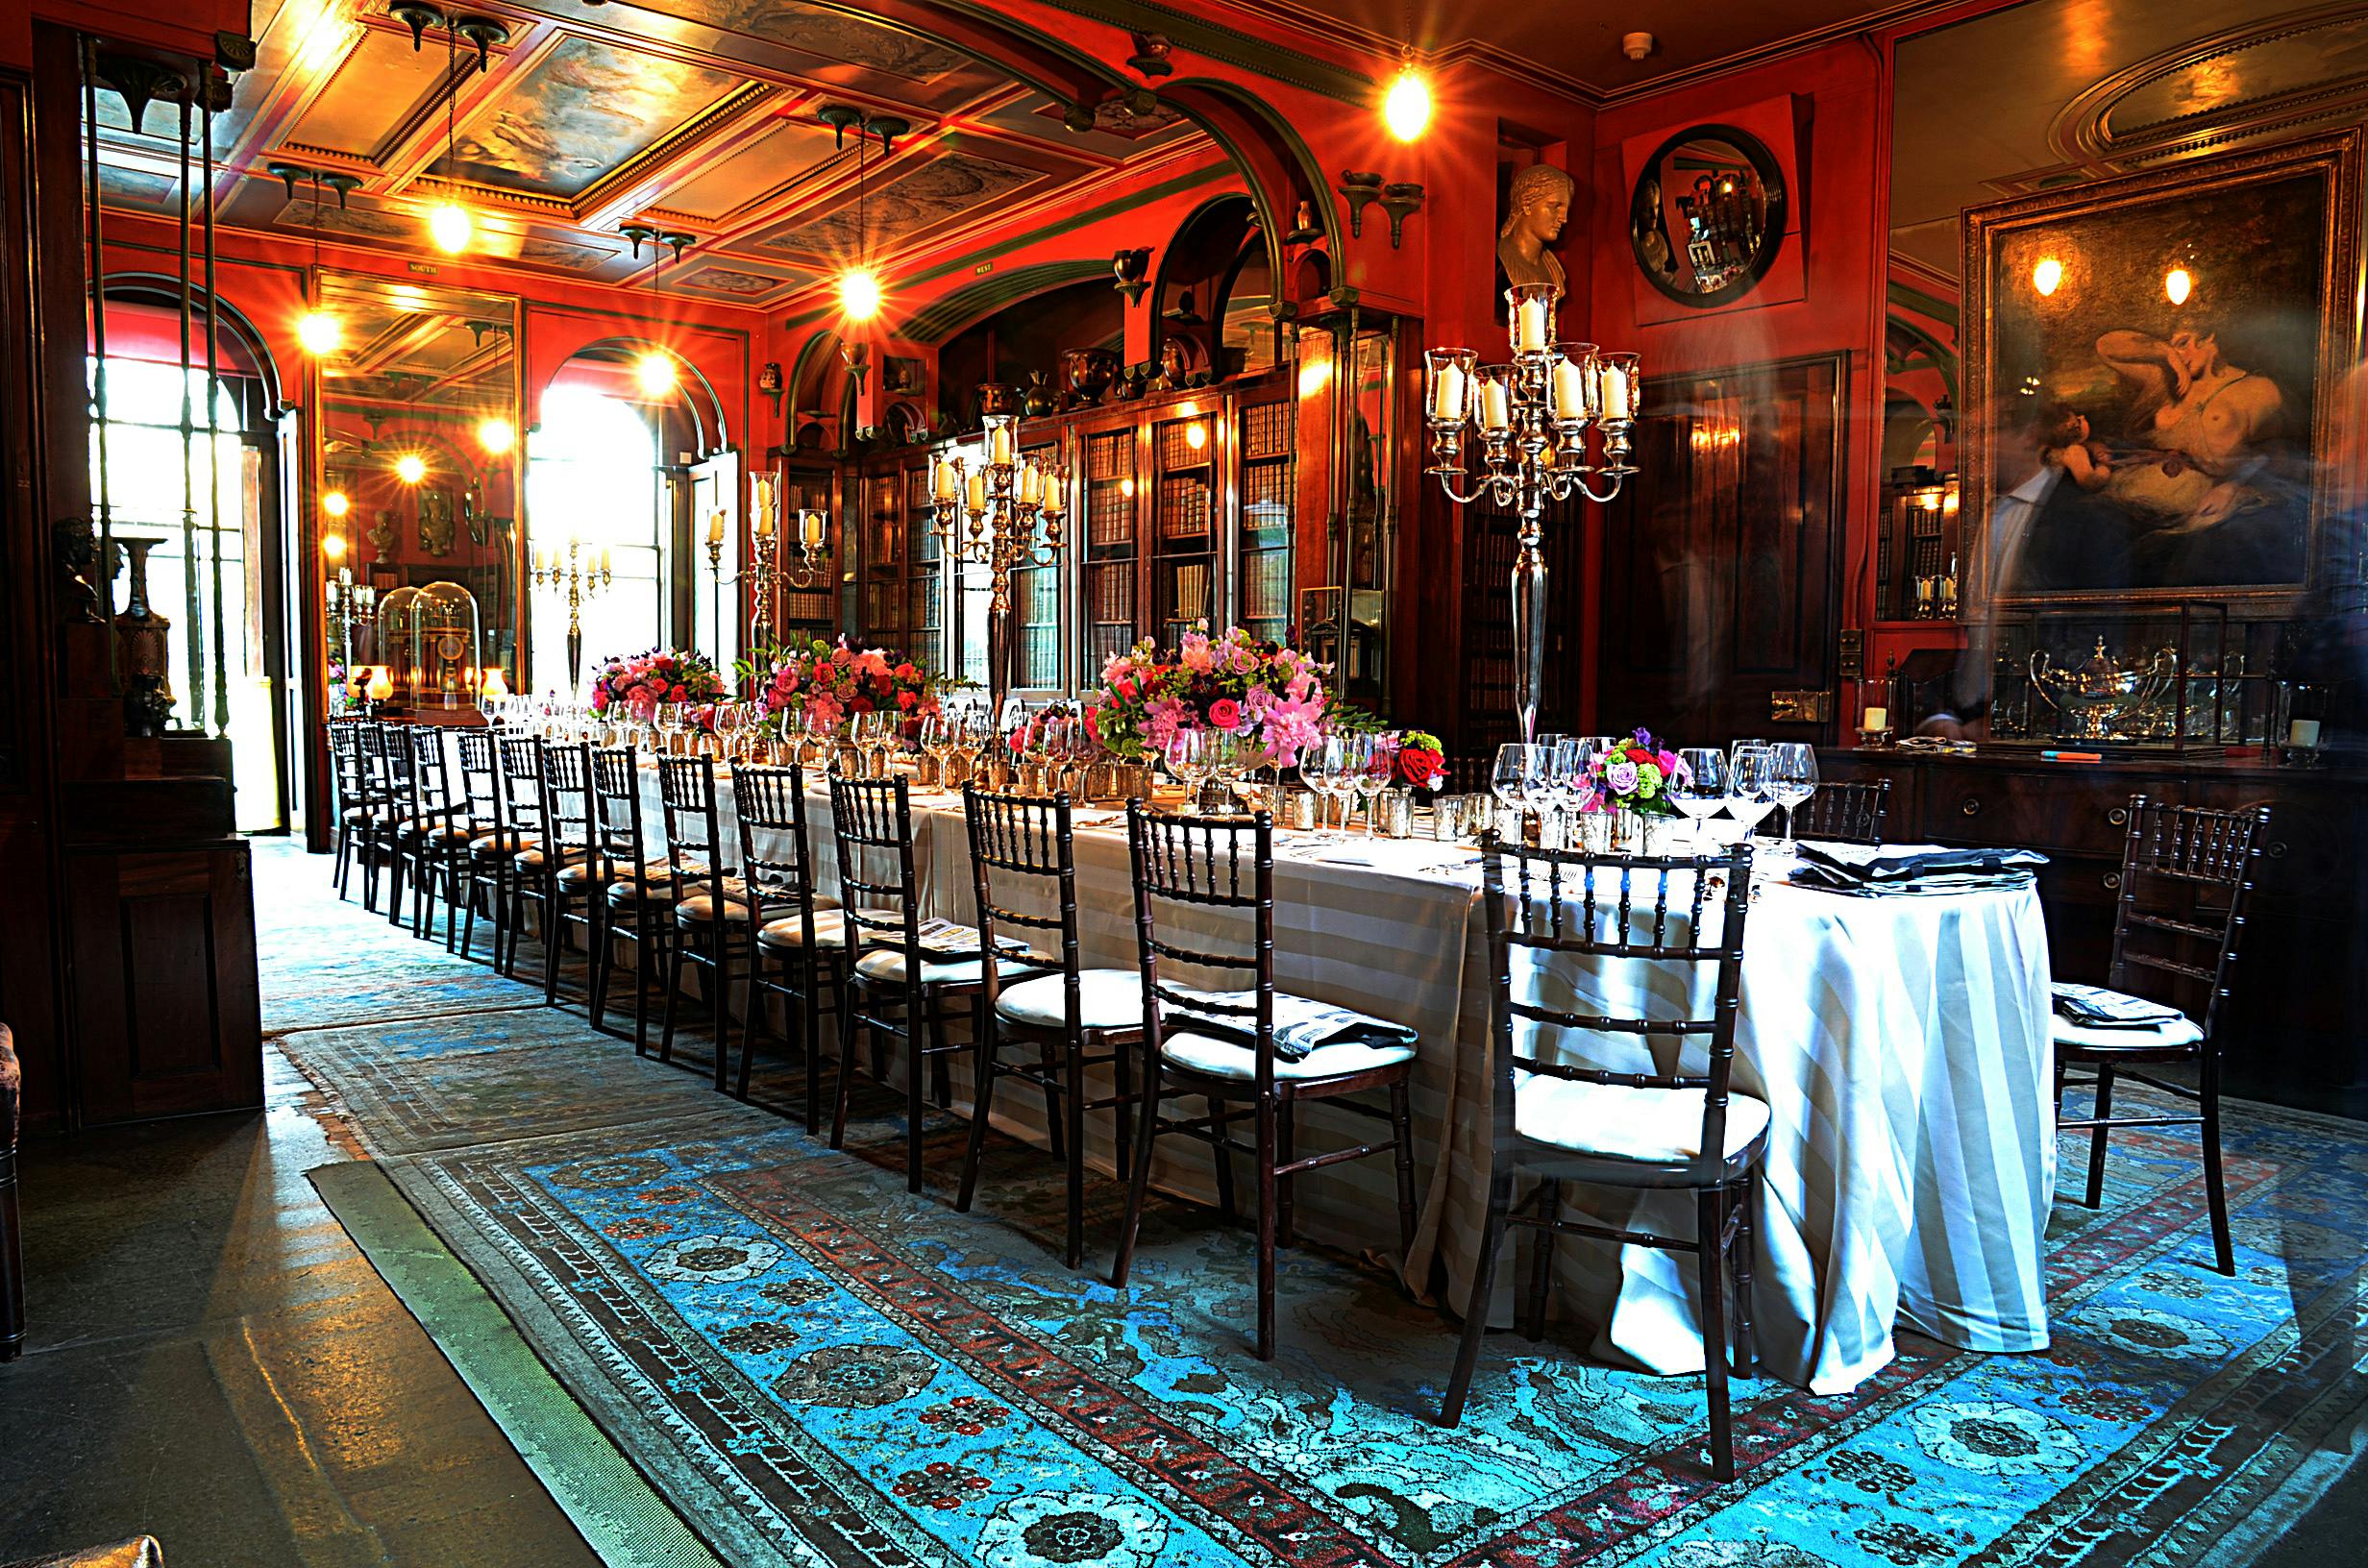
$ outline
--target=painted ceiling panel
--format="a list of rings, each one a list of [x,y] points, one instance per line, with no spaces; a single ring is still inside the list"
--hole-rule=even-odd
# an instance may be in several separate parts
[[[2282,34],[2189,63],[2142,85],[2117,102],[2107,118],[2107,129],[2117,137],[2190,115],[2222,115],[2276,95],[2368,75],[2368,17],[2354,16],[2306,30]]]
[[[721,265],[700,265],[664,278],[664,287],[750,304],[811,281],[811,275],[777,276]]]
[[[570,243],[481,222],[475,248],[480,254],[513,258],[534,264],[584,270],[602,266],[613,259],[611,251]],[[319,225],[322,233],[390,243],[400,249],[425,249],[423,220],[410,212],[370,208],[354,201],[341,210],[332,200],[320,208]],[[309,237],[312,209],[307,188],[302,196],[284,205],[272,227],[285,233]]]
[[[458,137],[456,163],[437,159],[436,173],[502,188],[570,199],[665,135],[715,106],[740,80],[726,72],[628,51],[592,38],[571,36],[563,38],[498,99],[491,110],[475,117]]]
[[[777,119],[717,163],[668,190],[663,202],[668,210],[713,223],[752,201],[821,165],[834,156],[830,131],[806,123]]]
[[[656,8],[690,21],[784,45],[826,61],[843,62],[924,83],[970,64],[969,58],[943,45],[850,15],[788,0],[658,0]]]
[[[361,157],[377,156],[418,106],[441,90],[447,62],[441,51],[414,51],[407,35],[373,29],[336,68],[329,83],[285,135],[291,143]]]
[[[759,251],[812,257],[824,263],[903,241],[1007,197],[1046,178],[1041,173],[968,151],[949,151],[871,189],[860,205],[851,194],[838,208],[824,215],[795,223],[756,242]]]

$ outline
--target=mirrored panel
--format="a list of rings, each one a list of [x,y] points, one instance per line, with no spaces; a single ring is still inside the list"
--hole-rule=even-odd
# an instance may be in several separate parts
[[[330,654],[349,670],[384,670],[394,707],[428,712],[467,709],[496,669],[504,687],[517,682],[520,426],[517,300],[509,296],[339,273],[325,273],[319,283],[320,313],[335,323],[336,347],[319,357],[315,453],[324,556],[331,586]]]
[[[1772,267],[1785,232],[1786,190],[1775,158],[1758,138],[1731,126],[1701,124],[1668,138],[1647,162],[1632,193],[1630,239],[1635,260],[1656,290],[1682,303],[1701,306],[1726,303],[1752,288]]]

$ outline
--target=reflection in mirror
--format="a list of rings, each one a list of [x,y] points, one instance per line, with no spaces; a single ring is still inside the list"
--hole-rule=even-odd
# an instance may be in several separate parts
[[[1784,233],[1785,190],[1772,155],[1757,138],[1731,127],[1700,125],[1668,139],[1648,161],[1631,196],[1631,244],[1635,257],[1653,286],[1669,297],[1696,306],[1722,304],[1742,294],[1764,278],[1774,260]]]
[[[330,653],[349,670],[382,666],[394,690],[393,707],[428,711],[469,709],[491,670],[514,687],[517,674],[519,397],[515,301],[509,297],[332,272],[320,280],[321,308],[341,322],[341,345],[319,360],[319,416],[315,424],[323,549],[331,583]]]

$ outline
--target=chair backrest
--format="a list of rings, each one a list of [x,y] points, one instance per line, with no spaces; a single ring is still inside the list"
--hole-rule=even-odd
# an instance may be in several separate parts
[[[1493,1110],[1499,1157],[1513,1137],[1517,1087],[1520,1073],[1634,1088],[1705,1091],[1699,1161],[1715,1165],[1724,1152],[1752,855],[1748,843],[1706,856],[1620,856],[1509,845],[1492,834],[1484,839],[1484,904],[1491,958]],[[1707,1017],[1684,1002],[1673,1011],[1656,1011],[1669,986],[1638,983],[1634,1012],[1599,1013],[1559,1009],[1515,997],[1512,968],[1517,953],[1538,964],[1644,963],[1671,967],[1681,994],[1698,997],[1702,969],[1714,970]],[[1527,1020],[1533,1041],[1563,1030],[1631,1036],[1649,1048],[1656,1036],[1677,1041],[1668,1067],[1625,1071],[1573,1065],[1516,1048],[1515,1019]],[[1689,1073],[1683,1059],[1686,1042],[1698,1040],[1706,1046],[1706,1070]]]
[[[1447,758],[1445,764],[1448,793],[1466,795],[1490,793],[1494,759],[1492,754],[1488,756]]]
[[[588,848],[594,844],[597,810],[592,794],[589,747],[585,743],[540,741],[538,747],[541,768],[538,789],[546,873],[555,877],[563,865],[564,849]]]
[[[375,721],[382,740],[379,761],[383,799],[400,808],[408,805],[413,767],[411,733],[415,726],[406,721]]]
[[[761,925],[771,910],[795,910],[804,921],[805,951],[813,952],[814,877],[802,770],[800,766],[774,767],[735,764],[732,770],[734,810],[737,819],[742,869],[754,917]]]
[[[2109,981],[2112,988],[2182,1007],[2210,1037],[2220,1004],[2227,996],[2270,811],[2266,804],[2224,812],[2138,796],[2130,799]],[[2136,983],[2140,973],[2160,978],[2141,989]],[[2203,992],[2200,1009],[2193,993]]]
[[[1891,781],[1887,779],[1819,782],[1814,794],[1797,809],[1794,838],[1872,845],[1883,844],[1883,826]]]
[[[1072,798],[1066,791],[1046,797],[989,792],[966,782],[962,791],[973,870],[975,914],[983,949],[994,950],[999,926],[1017,926],[1031,932],[1057,932],[1068,1026],[1074,1032],[1082,1021],[1081,971],[1074,866]],[[1049,891],[1058,913],[1033,916],[996,899],[997,878],[1036,882],[1040,891]],[[985,1006],[992,1011],[999,986],[994,965],[984,969]],[[1028,945],[1041,953],[1047,943],[1031,941]]]
[[[541,833],[544,822],[542,793],[544,742],[539,736],[506,729],[498,736],[496,746],[509,826],[522,835]]]
[[[505,832],[511,828],[507,784],[498,760],[495,733],[491,728],[465,728],[456,733],[459,783],[464,812],[472,826],[481,832]]]
[[[731,873],[727,862],[712,764],[703,757],[662,757],[658,759],[661,803],[669,879],[684,890],[707,893],[719,913],[725,909],[726,878]]]
[[[327,722],[326,735],[331,761],[334,809],[340,816],[345,809],[368,804],[370,794],[361,750],[361,722],[354,719],[337,719]]]
[[[898,945],[904,952],[907,977],[916,987],[922,970],[919,932],[920,917],[908,781],[901,774],[886,780],[853,779],[834,773],[830,778],[833,825],[849,961],[857,963],[866,947]],[[883,863],[894,865],[893,874],[871,869]]]
[[[1162,1004],[1182,1005],[1213,1016],[1239,1017],[1255,1032],[1255,1079],[1261,1096],[1270,1091],[1273,1078],[1273,874],[1271,816],[1262,811],[1249,819],[1153,815],[1139,800],[1128,803],[1128,828],[1147,1039],[1149,1050],[1158,1051],[1166,1032]],[[1160,933],[1160,911],[1166,909],[1179,919],[1190,910],[1234,912],[1234,922],[1247,924],[1247,936],[1226,947],[1194,947]],[[1195,989],[1254,992],[1254,1003],[1240,1006],[1187,994],[1161,972],[1162,960],[1211,971],[1225,984]]]
[[[445,732],[439,725],[420,724],[411,726],[407,739],[410,758],[410,808],[415,821],[451,825],[461,816],[461,801],[456,796],[452,785],[445,745]]]
[[[594,808],[593,834],[596,853],[616,868],[636,870],[650,863],[643,817],[637,748],[630,746],[589,747],[589,769]]]
[[[388,731],[380,722],[366,719],[356,722],[353,732],[360,801],[375,811],[382,810],[393,802],[388,756]]]

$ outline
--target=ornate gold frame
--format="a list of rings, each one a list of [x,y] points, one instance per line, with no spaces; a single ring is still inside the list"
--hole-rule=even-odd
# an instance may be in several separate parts
[[[2024,196],[1965,209],[1962,275],[1967,288],[1961,338],[1964,422],[1959,462],[1968,540],[1966,617],[1971,620],[1985,605],[2213,599],[2267,615],[2291,612],[2324,576],[2323,549],[2331,498],[2359,477],[2329,474],[2327,465],[2338,461],[2340,389],[2360,347],[2362,128],[2356,128],[2213,159],[2190,161],[2044,194]],[[2000,595],[1988,580],[1988,523],[1993,503],[1993,300],[2002,282],[1992,268],[1997,239],[2021,228],[2148,204],[2168,195],[2194,195],[2313,172],[2322,175],[2325,190],[2318,354],[2309,450],[2319,468],[2307,526],[2304,581],[2284,584],[2218,588],[2156,588]]]

